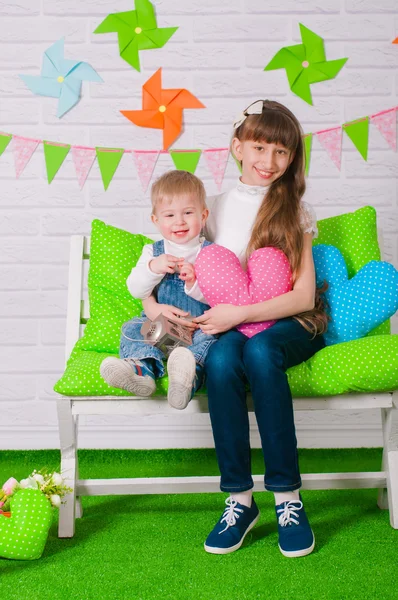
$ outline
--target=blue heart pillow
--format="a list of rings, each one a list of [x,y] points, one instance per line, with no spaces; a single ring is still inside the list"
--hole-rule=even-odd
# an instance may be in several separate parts
[[[328,311],[331,318],[327,332],[324,336],[326,345],[330,345],[360,338],[365,336],[372,330],[394,314],[398,309],[398,271],[389,263],[382,261],[371,261],[359,270],[353,277],[349,280],[346,264],[340,251],[334,246],[321,244],[313,248],[313,254],[316,274],[317,286],[322,286],[325,279],[330,286],[324,295],[329,306]]]

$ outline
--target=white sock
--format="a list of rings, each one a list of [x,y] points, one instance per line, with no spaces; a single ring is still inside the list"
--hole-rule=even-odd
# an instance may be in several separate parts
[[[275,493],[274,492],[275,501],[275,505],[279,505],[284,502],[295,501],[299,501],[299,491],[298,489],[296,490],[287,492]]]
[[[240,504],[241,504],[249,508],[251,507],[252,503],[252,490],[248,490],[243,492],[237,493],[231,493],[230,496]]]

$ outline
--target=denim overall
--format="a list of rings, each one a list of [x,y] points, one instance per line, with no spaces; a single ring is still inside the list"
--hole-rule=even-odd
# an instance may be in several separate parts
[[[159,348],[147,343],[133,340],[139,340],[144,339],[140,331],[142,325],[147,319],[145,313],[142,313],[141,317],[136,317],[123,324],[120,345],[120,357],[142,360],[150,358],[155,360],[155,365],[154,373],[156,378],[162,377],[165,373],[165,368],[163,362],[165,356]],[[185,282],[179,279],[179,273],[166,274],[154,291],[158,303],[171,305],[188,312],[194,317],[202,315],[209,306],[194,299],[187,295],[184,290]],[[193,343],[188,348],[193,354],[198,365],[203,368],[204,362],[209,348],[217,340],[214,336],[204,333],[198,328],[192,335]],[[165,253],[163,240],[153,243],[153,257],[157,257]],[[202,244],[202,248],[212,243],[205,240]]]

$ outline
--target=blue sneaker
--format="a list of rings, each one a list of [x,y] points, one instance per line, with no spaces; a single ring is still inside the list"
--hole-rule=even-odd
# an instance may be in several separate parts
[[[133,359],[120,359],[116,357],[108,357],[100,364],[100,374],[107,383],[113,387],[126,390],[137,396],[146,397],[150,396],[156,389],[155,376],[153,372],[146,362]]]
[[[300,495],[300,500],[294,501],[287,501],[275,507],[278,522],[279,544],[279,548],[282,554],[287,557],[300,557],[308,555],[313,551],[315,544],[315,537],[309,524],[307,516],[305,512],[302,500]]]
[[[254,526],[257,522],[260,516],[259,510],[253,498],[251,508],[249,508],[239,503],[230,496],[225,502],[227,506],[217,524],[207,538],[204,547],[207,552],[215,554],[225,554],[230,553],[240,548],[246,535]]]

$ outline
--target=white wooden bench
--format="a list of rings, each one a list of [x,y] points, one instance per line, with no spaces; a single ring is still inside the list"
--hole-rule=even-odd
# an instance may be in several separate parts
[[[73,397],[59,396],[57,403],[61,456],[61,470],[73,491],[66,499],[66,503],[61,506],[59,522],[59,537],[74,537],[75,519],[82,516],[80,496],[90,495],[153,494],[219,492],[219,476],[100,479],[79,479],[77,454],[78,446],[78,415],[133,415],[138,417],[171,413],[175,416],[180,411],[170,408],[165,397],[144,398],[96,397]],[[391,526],[398,529],[398,433],[393,426],[393,415],[398,413],[398,392],[377,394],[354,394],[315,398],[294,398],[294,411],[303,410],[380,409],[383,435],[383,455],[381,472],[371,472],[302,474],[303,489],[321,490],[326,489],[379,488],[378,507],[389,510]],[[75,344],[81,335],[81,331],[89,316],[88,302],[83,299],[83,274],[89,260],[89,237],[72,236],[71,240],[66,341],[66,359],[68,359]],[[183,414],[208,412],[206,396],[196,395]],[[254,491],[264,491],[262,475],[254,475]],[[157,235],[147,234],[153,239],[160,239]]]

